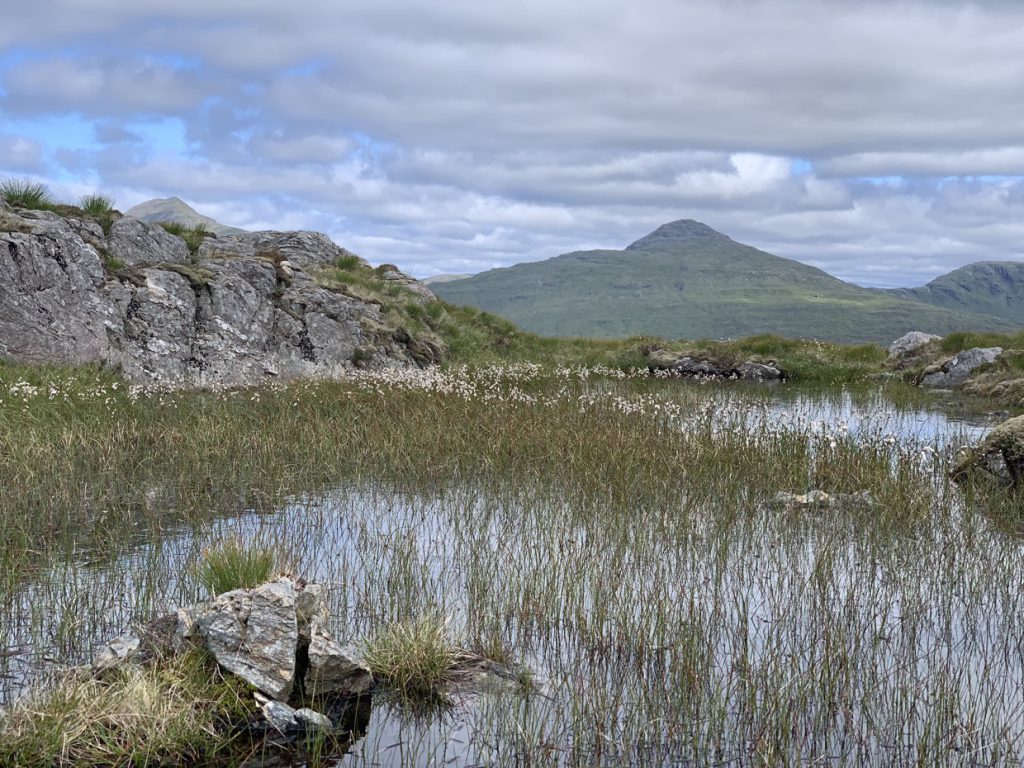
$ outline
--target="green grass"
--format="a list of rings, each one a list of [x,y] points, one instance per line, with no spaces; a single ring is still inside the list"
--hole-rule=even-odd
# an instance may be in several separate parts
[[[100,224],[106,234],[108,233],[115,217],[114,202],[112,198],[99,194],[91,194],[82,197],[77,206],[88,216]]]
[[[21,179],[8,178],[0,181],[0,196],[10,205],[31,210],[38,210],[51,211],[55,209],[57,203],[49,189],[44,184]]]
[[[175,221],[156,222],[167,232],[184,240],[191,254],[195,256],[199,247],[206,238],[212,236],[205,223],[199,222],[191,226]]]
[[[248,545],[235,539],[229,539],[218,546],[205,551],[196,572],[196,577],[201,585],[213,596],[237,589],[255,587],[267,581],[274,573],[276,562],[276,554],[273,550]]]
[[[97,678],[80,671],[67,674],[63,680],[0,714],[0,764],[25,768],[50,768],[54,766],[91,766],[107,768],[167,764],[241,765],[250,746],[239,742],[240,733],[233,728],[256,709],[249,689],[234,678],[221,676],[215,664],[199,653],[193,652],[137,668],[127,667],[109,671]]]
[[[443,695],[443,686],[450,680],[460,653],[450,640],[447,622],[433,615],[426,615],[412,621],[392,624],[378,633],[364,647],[364,658],[376,680],[402,697],[414,701],[433,700]]]

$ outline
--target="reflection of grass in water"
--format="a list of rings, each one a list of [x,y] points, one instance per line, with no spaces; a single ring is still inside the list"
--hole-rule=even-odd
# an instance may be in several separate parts
[[[1009,764],[1022,757],[1019,689],[1024,682],[1015,644],[1024,609],[1018,585],[1022,557],[1016,543],[992,532],[971,496],[964,501],[945,484],[946,454],[932,458],[911,442],[781,427],[758,391],[742,389],[710,406],[715,389],[648,380],[583,381],[580,371],[542,377],[522,368],[452,375],[429,381],[303,384],[253,392],[132,397],[91,375],[34,396],[25,385],[0,407],[1,479],[10,490],[0,523],[5,540],[5,606],[31,570],[49,564],[74,577],[42,582],[34,602],[47,608],[27,617],[14,605],[0,622],[2,647],[17,647],[27,635],[44,647],[64,612],[131,617],[189,596],[168,581],[199,543],[163,546],[169,526],[205,526],[218,515],[241,515],[258,545],[283,540],[301,573],[336,584],[337,636],[354,640],[435,610],[452,618],[452,637],[496,648],[537,668],[536,694],[489,697],[468,716],[479,762],[562,760],[571,765],[701,760],[711,753],[738,764],[798,764],[837,755],[840,761],[941,764],[953,749],[981,764]],[[760,504],[780,490],[802,492],[815,486],[830,492],[872,491],[875,507],[806,514],[767,509]],[[82,546],[119,548],[133,541],[150,543],[134,561],[112,558],[95,573],[76,566]],[[98,623],[63,624],[68,649],[85,649]],[[426,736],[406,742],[405,761],[423,764],[432,747]],[[248,515],[272,508],[288,494],[302,494],[285,515]],[[324,506],[318,489],[348,481]]]

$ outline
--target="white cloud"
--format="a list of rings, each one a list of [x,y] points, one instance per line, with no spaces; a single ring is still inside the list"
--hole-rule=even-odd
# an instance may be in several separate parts
[[[390,2],[311,0],[297,10],[274,0],[160,0],[126,5],[118,0],[41,0],[5,14],[0,34],[0,173],[45,172],[48,164],[79,185],[105,184],[124,206],[149,196],[177,195],[239,227],[320,228],[371,259],[395,262],[420,274],[481,269],[592,246],[622,247],[670,218],[696,217],[738,239],[863,282],[913,283],[973,259],[1022,257],[1024,126],[1024,5],[1009,2],[784,0],[650,0],[629,9],[610,0]],[[59,136],[24,129],[34,121],[73,112],[93,122],[89,140],[62,147]],[[176,118],[186,129],[174,147],[144,127],[159,116]]]

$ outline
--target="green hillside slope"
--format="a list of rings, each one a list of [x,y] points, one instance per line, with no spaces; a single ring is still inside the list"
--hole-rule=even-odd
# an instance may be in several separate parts
[[[1008,261],[988,261],[971,264],[941,276],[922,287],[911,289],[895,289],[888,293],[957,311],[1000,316],[1024,326],[1024,263]]]
[[[603,250],[570,253],[544,261],[492,270],[469,278],[431,286],[446,301],[478,307],[507,318],[526,330],[548,335],[611,338],[639,334],[676,338],[731,338],[762,333],[845,342],[886,342],[912,329],[940,333],[961,329],[1008,330],[1016,326],[1009,320],[951,310],[848,284],[818,269],[741,244],[697,221],[681,220],[665,225],[621,251]]]

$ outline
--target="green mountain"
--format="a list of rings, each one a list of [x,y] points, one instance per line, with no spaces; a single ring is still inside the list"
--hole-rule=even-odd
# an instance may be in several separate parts
[[[890,294],[957,311],[990,315],[1006,318],[1020,325],[1024,325],[1024,262],[1012,262],[986,261],[968,265],[941,276],[919,288],[889,290]]]
[[[730,338],[770,332],[787,336],[846,342],[887,342],[912,329],[941,334],[954,330],[1012,330],[1017,326],[1012,320],[958,311],[846,283],[818,269],[743,245],[697,221],[681,220],[666,224],[622,250],[578,251],[542,261],[491,270],[465,279],[431,285],[436,293],[449,302],[474,306],[505,317],[524,329],[547,335],[610,338],[640,334],[674,338]]]
[[[193,226],[200,223],[205,224],[208,230],[218,235],[224,236],[244,233],[245,230],[222,224],[211,218],[199,213],[179,198],[174,197],[163,199],[152,199],[131,208],[124,214],[150,223],[169,222],[175,222],[188,226]]]
[[[426,285],[430,285],[438,283],[452,282],[452,281],[465,279],[472,276],[468,274],[441,274],[421,279],[421,282]]]

